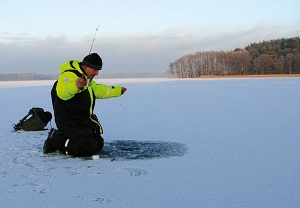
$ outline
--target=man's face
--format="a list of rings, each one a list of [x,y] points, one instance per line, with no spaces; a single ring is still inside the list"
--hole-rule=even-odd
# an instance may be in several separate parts
[[[86,67],[85,70],[85,72],[87,76],[89,79],[93,79],[95,75],[96,76],[97,76],[99,72],[99,70],[96,70],[92,68],[88,67]]]

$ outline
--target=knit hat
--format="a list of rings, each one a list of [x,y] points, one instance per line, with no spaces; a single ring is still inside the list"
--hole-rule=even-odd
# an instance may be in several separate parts
[[[96,70],[101,70],[103,64],[102,61],[101,57],[96,53],[92,53],[92,54],[87,55],[83,60],[82,64],[88,67],[92,68]]]

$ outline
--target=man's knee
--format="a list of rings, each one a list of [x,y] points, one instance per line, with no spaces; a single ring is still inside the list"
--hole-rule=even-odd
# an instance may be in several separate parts
[[[104,142],[103,141],[99,142],[93,139],[82,143],[78,143],[75,141],[71,139],[67,140],[66,139],[66,144],[63,151],[62,152],[67,155],[78,156],[90,156],[97,153],[103,148],[104,144]]]

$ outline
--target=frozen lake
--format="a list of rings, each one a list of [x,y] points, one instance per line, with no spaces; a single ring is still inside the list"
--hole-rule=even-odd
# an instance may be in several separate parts
[[[129,90],[120,98],[97,101],[95,111],[104,129],[104,138],[107,143],[98,161],[87,158],[75,158],[58,155],[43,155],[42,150],[48,131],[28,132],[13,132],[13,124],[18,122],[33,107],[41,107],[53,113],[51,104],[50,91],[53,81],[21,82],[0,82],[1,101],[0,154],[0,177],[1,183],[0,198],[2,207],[119,207],[129,208],[152,207],[196,207],[273,207],[300,207],[300,132],[299,128],[300,118],[300,78],[264,78],[260,79],[202,79],[188,80],[156,79],[98,80],[105,84],[120,84]],[[51,123],[55,128],[54,119]]]

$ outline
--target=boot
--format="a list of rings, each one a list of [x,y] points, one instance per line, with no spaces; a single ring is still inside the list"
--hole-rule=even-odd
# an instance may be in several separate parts
[[[47,139],[45,141],[43,148],[43,153],[45,154],[52,153],[56,151],[57,151],[59,142],[58,140],[59,140],[57,133],[57,130],[53,128],[49,131]]]

